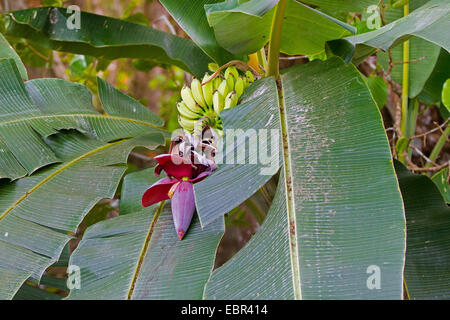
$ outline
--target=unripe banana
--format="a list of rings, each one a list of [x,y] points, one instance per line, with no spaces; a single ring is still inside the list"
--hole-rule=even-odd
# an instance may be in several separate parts
[[[193,97],[191,89],[187,86],[184,86],[181,91],[181,96],[183,101],[190,110],[197,113],[201,112],[202,110],[196,103]]]
[[[211,80],[207,72],[201,80],[194,78],[191,83],[190,87],[184,86],[181,91],[182,101],[176,105],[179,113],[178,120],[179,124],[188,132],[195,134],[200,134],[207,125],[218,131],[223,130],[222,122],[219,116],[224,109],[232,108],[237,105],[239,99],[247,87],[255,80],[253,74],[249,71],[245,72],[245,75],[241,76],[235,67],[231,66],[226,69],[224,74],[217,72],[216,77]],[[208,65],[209,70],[216,72],[220,67],[216,64],[212,63]]]
[[[196,113],[195,113],[189,109],[183,101],[178,103],[177,104],[177,108],[180,115],[187,119],[197,119],[201,117],[202,116]]]
[[[213,90],[218,90],[219,87],[223,79],[221,77],[217,77],[213,79]]]
[[[246,73],[245,74],[249,81],[249,83],[255,82],[254,81],[254,76],[252,72],[250,71],[246,71]]]
[[[212,107],[213,101],[213,83],[214,82],[210,81],[209,82],[202,85],[202,88],[203,96],[208,107]],[[205,82],[209,79],[209,76],[207,72],[204,77],[202,82],[204,83]]]
[[[238,100],[240,98],[244,91],[245,87],[245,83],[242,77],[239,77],[236,81],[235,85],[235,89],[237,96]]]
[[[239,77],[239,74],[237,70],[234,66],[231,66],[226,69],[224,74],[226,79],[228,74],[232,74],[235,80]]]
[[[183,116],[179,115],[178,120],[179,123],[181,127],[188,131],[191,131],[191,133],[194,129],[195,124],[196,120],[192,120],[184,118]]]
[[[219,86],[217,90],[223,97],[226,97],[229,92],[230,91],[228,87],[227,82],[226,80],[222,80],[222,81]]]
[[[215,72],[218,68],[219,70],[219,65],[215,63],[210,63],[208,64],[208,68],[211,72]]]
[[[227,73],[229,74],[225,75],[225,78],[228,88],[229,91],[233,91],[234,90],[234,86],[235,80],[234,75],[231,73]]]
[[[228,94],[225,99],[225,109],[234,108],[232,107],[236,106],[238,100],[236,92],[233,91],[229,93]]]
[[[222,110],[223,110],[225,105],[224,102],[224,98],[220,93],[219,91],[215,91],[215,92],[213,96],[213,104],[214,110],[217,115],[219,115]]]
[[[197,79],[196,78],[192,80],[191,85],[191,91],[195,101],[203,108],[205,109],[207,105],[203,96],[201,82]]]

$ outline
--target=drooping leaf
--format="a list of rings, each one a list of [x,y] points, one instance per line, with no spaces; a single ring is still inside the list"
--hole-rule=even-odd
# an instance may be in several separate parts
[[[281,146],[280,125],[278,110],[278,98],[276,84],[273,78],[264,78],[249,87],[243,95],[241,103],[236,107],[229,110],[222,111],[220,115],[223,122],[225,136],[216,156],[216,161],[220,167],[209,178],[194,185],[196,205],[200,220],[203,226],[228,212],[247,199],[269,180],[278,171],[280,164],[279,151]]]
[[[436,103],[440,101],[442,97],[441,93],[444,82],[450,77],[450,53],[443,49],[441,49],[438,59],[431,74],[427,80],[422,91],[418,97],[422,101],[426,103]]]
[[[312,55],[324,52],[325,46],[325,42],[330,40],[343,38],[341,37],[356,33],[356,29],[353,27],[319,11],[311,8],[297,1],[289,0],[287,6],[287,11],[284,19],[282,28],[281,51],[286,54],[293,55],[301,54],[306,55]]]
[[[449,171],[448,167],[447,167],[434,174],[431,179],[435,184],[439,190],[446,203],[450,203],[450,188],[448,179]]]
[[[43,7],[10,12],[7,17],[7,34],[16,37],[22,37],[39,44],[55,50],[87,55],[108,59],[131,58],[150,59],[158,63],[175,65],[199,77],[207,71],[207,65],[211,60],[192,41],[145,26],[113,18],[85,12],[80,12],[80,29],[67,27],[71,14],[67,13],[67,9],[63,8]]]
[[[160,0],[161,3],[170,14],[197,45],[213,60],[220,65],[222,65],[234,59],[243,59],[243,57],[237,57],[232,54],[223,48],[218,44],[212,28],[208,24],[204,6],[208,4],[222,2],[222,0],[192,0],[188,1],[166,0]]]
[[[409,298],[414,299],[449,299],[450,295],[450,231],[450,209],[443,200],[435,184],[426,176],[409,172],[403,165],[396,161],[395,165],[405,207],[407,223],[407,245],[406,254],[405,277]]]
[[[275,10],[275,6],[279,0],[253,0],[241,3],[237,0],[234,0],[205,5],[205,9],[209,25],[214,29],[214,33],[219,44],[234,54],[250,54],[255,52],[264,46],[269,40],[270,31]]]
[[[343,13],[347,14],[347,12],[353,12],[362,13],[364,9],[365,9],[372,5],[377,5],[381,2],[378,0],[306,0],[301,2],[316,6],[320,10],[337,16],[338,15]]]
[[[279,1],[268,0],[262,1],[256,0],[245,2],[231,1],[205,6],[209,24],[213,27],[218,43],[234,54],[250,54],[262,48],[269,40],[273,17],[275,10],[274,6]],[[287,6],[282,28],[281,45],[281,51],[291,55],[302,54],[313,55],[324,51],[324,46],[326,41],[340,38],[346,34],[356,33],[354,28],[340,21],[322,13],[294,0],[289,0]]]
[[[56,262],[70,237],[67,233],[74,233],[83,218],[100,199],[113,197],[118,184],[127,167],[122,164],[126,163],[129,152],[136,146],[145,146],[153,149],[165,141],[159,133],[153,133],[131,139],[125,139],[110,143],[95,140],[76,133],[53,135],[45,140],[63,163],[48,167],[31,176],[12,182],[4,180],[0,181],[0,299],[11,299],[24,281],[30,277],[37,282],[48,267]]]
[[[127,175],[122,188],[128,192],[122,192],[120,216],[106,221],[100,222],[88,228],[78,247],[71,256],[70,264],[80,266],[82,283],[80,290],[71,290],[69,299],[202,299],[205,284],[212,270],[216,249],[224,230],[223,219],[219,219],[202,230],[198,219],[194,219],[185,237],[180,241],[175,232],[169,203],[156,204],[150,207],[142,208],[141,199],[143,192],[158,179],[150,168]]]
[[[363,60],[367,56],[375,52],[377,48],[385,51],[390,48],[395,46],[413,36],[421,38],[437,45],[450,52],[450,39],[441,31],[450,29],[450,3],[445,0],[432,0],[408,15],[390,23],[377,30],[362,34],[328,42],[330,47],[334,53],[342,57],[348,62],[352,60],[356,64]]]
[[[14,59],[14,60],[22,78],[23,79],[28,81],[28,77],[26,69],[20,58],[9,43],[8,42],[0,32],[0,59]]]
[[[283,93],[281,118],[286,120],[283,126],[288,144],[283,157],[284,165],[277,194],[261,230],[229,261],[214,272],[206,290],[206,297],[217,299],[283,299],[287,298],[320,299],[401,299],[402,295],[405,242],[405,221],[402,201],[393,167],[388,143],[379,112],[361,75],[353,65],[347,65],[340,59],[335,57],[324,61],[315,61],[289,69],[281,78]],[[380,272],[380,288],[372,280],[377,276],[372,272]]]
[[[101,114],[93,107],[91,93],[83,86],[58,79],[37,79],[23,83],[13,60],[0,60],[0,154],[0,178],[16,179],[32,173],[43,166],[61,161],[41,139],[56,133],[61,129],[76,129],[107,142],[123,138],[137,136],[156,129],[164,122],[146,108],[133,99],[106,84],[103,80],[99,80],[100,88],[100,97],[107,114]]]

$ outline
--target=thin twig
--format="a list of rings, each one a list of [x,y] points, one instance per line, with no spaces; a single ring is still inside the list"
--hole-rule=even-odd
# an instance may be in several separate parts
[[[430,163],[436,166],[437,164],[422,153],[421,150],[414,146],[410,144],[409,146],[413,149],[428,163]]]
[[[408,169],[412,171],[419,172],[433,172],[438,171],[448,166],[449,168],[450,166],[450,162],[446,162],[448,163],[444,163],[444,164],[432,167],[422,168],[416,167],[412,167],[408,166]]]
[[[439,126],[424,133],[410,137],[410,139],[418,138],[423,137],[427,135],[436,131],[441,130],[442,132],[442,128],[447,124],[450,119],[447,119],[444,123]]]
[[[403,64],[408,64],[408,63],[420,61],[426,58],[426,56],[421,57],[416,59],[414,59],[407,61],[392,62],[392,65]]]

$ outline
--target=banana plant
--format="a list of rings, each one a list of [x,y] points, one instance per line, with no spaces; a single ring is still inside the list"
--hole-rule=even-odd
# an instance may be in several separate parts
[[[429,177],[413,175],[393,158],[379,108],[383,107],[357,64],[376,51],[386,51],[409,39],[432,43],[435,52],[414,92],[414,98],[436,83],[442,87],[441,76],[433,75],[439,63],[436,52],[449,53],[448,40],[441,35],[448,26],[450,8],[446,1],[433,0],[377,30],[354,36],[357,29],[340,20],[332,1],[314,3],[316,8],[292,0],[206,1],[159,1],[192,41],[141,25],[81,11],[81,28],[75,31],[66,27],[71,14],[64,8],[46,7],[6,12],[6,33],[0,42],[0,118],[0,299],[40,296],[29,284],[45,282],[47,269],[59,261],[63,251],[90,210],[103,198],[120,198],[119,216],[89,225],[68,260],[69,277],[68,299],[424,299],[449,298],[448,264],[438,264],[449,259],[448,225],[445,202],[436,205],[433,199],[443,199]],[[170,133],[164,130],[162,120],[137,101],[98,78],[101,113],[94,108],[91,94],[85,86],[58,79],[27,79],[25,67],[7,42],[8,37],[24,38],[50,49],[110,59],[137,58],[180,67],[196,77],[181,90],[181,100],[176,106],[185,135],[176,146],[172,141],[168,154],[155,156],[158,166],[125,174],[128,154],[139,145],[153,150],[164,144]],[[219,268],[214,267],[221,238],[225,232],[224,217],[254,195],[271,180],[278,184],[262,226],[241,250]],[[192,141],[207,128],[213,129],[214,155],[201,160],[202,171],[194,161],[178,160],[190,142],[211,150],[211,140]],[[310,56],[312,61],[280,69],[280,53],[297,59],[299,55]],[[358,13],[366,7],[351,0],[344,10]],[[430,246],[440,257],[430,256]],[[430,201],[416,201],[419,196]]]

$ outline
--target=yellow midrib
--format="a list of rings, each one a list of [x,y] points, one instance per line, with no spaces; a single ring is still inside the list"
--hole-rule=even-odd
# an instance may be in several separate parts
[[[147,254],[148,248],[149,243],[153,234],[154,229],[157,222],[164,206],[166,201],[162,201],[159,205],[154,214],[150,227],[148,231],[142,248],[136,266],[130,286],[128,292],[127,296],[127,300],[131,300],[135,287],[137,279],[141,269],[142,265],[144,259]]]
[[[111,143],[105,145],[90,151],[72,160],[61,167],[46,177],[33,187],[26,192],[16,201],[7,209],[0,215],[0,221],[11,211],[26,198],[45,183],[54,177],[58,174],[71,166],[81,160],[87,157],[100,151],[108,148],[112,146],[123,142],[129,139],[124,139]]]
[[[75,117],[82,117],[103,118],[131,122],[143,125],[154,128],[162,129],[154,125],[149,124],[149,123],[138,120],[104,114],[90,114],[77,113],[73,114],[48,115],[36,116],[11,120],[0,122],[0,126],[13,123],[28,121],[39,119],[52,118]]]

